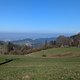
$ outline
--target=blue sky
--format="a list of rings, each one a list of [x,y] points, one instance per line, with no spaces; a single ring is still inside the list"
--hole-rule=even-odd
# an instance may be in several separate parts
[[[75,33],[80,32],[80,0],[0,0],[0,32],[14,32],[31,33]]]

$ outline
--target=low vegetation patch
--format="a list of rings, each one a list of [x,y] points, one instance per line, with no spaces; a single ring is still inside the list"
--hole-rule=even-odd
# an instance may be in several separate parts
[[[42,56],[43,57],[47,57],[44,53]]]

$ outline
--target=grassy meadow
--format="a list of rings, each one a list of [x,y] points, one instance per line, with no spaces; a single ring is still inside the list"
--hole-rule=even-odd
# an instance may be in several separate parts
[[[0,80],[80,80],[80,48],[51,48],[53,49],[44,50],[37,52],[26,55],[0,55],[0,63],[4,61],[6,60],[4,59],[12,59],[14,60],[10,62],[2,65],[0,65]],[[43,56],[44,55],[46,56]]]

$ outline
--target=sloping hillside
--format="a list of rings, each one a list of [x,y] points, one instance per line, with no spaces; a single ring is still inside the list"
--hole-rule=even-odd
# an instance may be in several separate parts
[[[51,56],[51,58],[62,57],[67,57],[80,56],[80,48],[73,47],[71,48],[55,48],[44,50],[30,54],[29,54],[26,56],[37,57],[46,57],[50,58]],[[44,56],[44,55],[45,55],[46,56]]]
[[[1,55],[0,57],[0,61],[2,61],[2,62],[6,59],[12,59],[14,60],[10,62],[2,65],[0,65],[0,80],[80,80],[80,48],[54,48],[52,49],[44,50],[39,52],[33,53],[29,55],[25,56],[21,55],[23,56],[19,55]],[[53,58],[52,54],[53,55],[65,55],[63,54],[68,54],[68,55],[61,57],[61,56]],[[45,55],[44,54],[48,56],[44,57],[41,55]],[[72,53],[70,56],[69,53]],[[73,53],[74,55],[74,56],[72,55]]]

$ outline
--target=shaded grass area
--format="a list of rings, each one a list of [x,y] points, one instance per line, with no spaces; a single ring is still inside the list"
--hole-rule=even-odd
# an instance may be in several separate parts
[[[34,54],[32,54],[28,56],[22,56],[18,55],[14,56],[9,55],[5,56],[0,56],[0,61],[2,57],[2,59],[13,59],[15,60],[11,62],[0,66],[0,80],[80,80],[80,57],[78,56],[67,57],[57,58],[49,58],[51,57],[43,58],[42,56],[37,57],[37,55],[38,54],[34,53],[35,57],[32,55]],[[50,50],[45,50],[49,56],[49,52],[51,54],[58,54],[57,51],[58,50],[52,49],[48,49]],[[78,52],[79,49],[74,49],[70,48],[69,47],[68,52],[69,50],[74,52],[74,55],[75,53],[80,54],[79,50]],[[60,50],[61,52],[65,51],[64,52],[67,50],[62,50],[62,47],[61,49],[57,49]],[[66,54],[64,53],[59,53],[62,54]],[[42,55],[41,51],[40,54]],[[64,49],[66,49],[65,47]],[[75,50],[77,51],[74,51]]]
[[[12,59],[5,59],[4,63],[3,60],[1,63],[0,61],[0,65],[6,64],[14,60]]]

